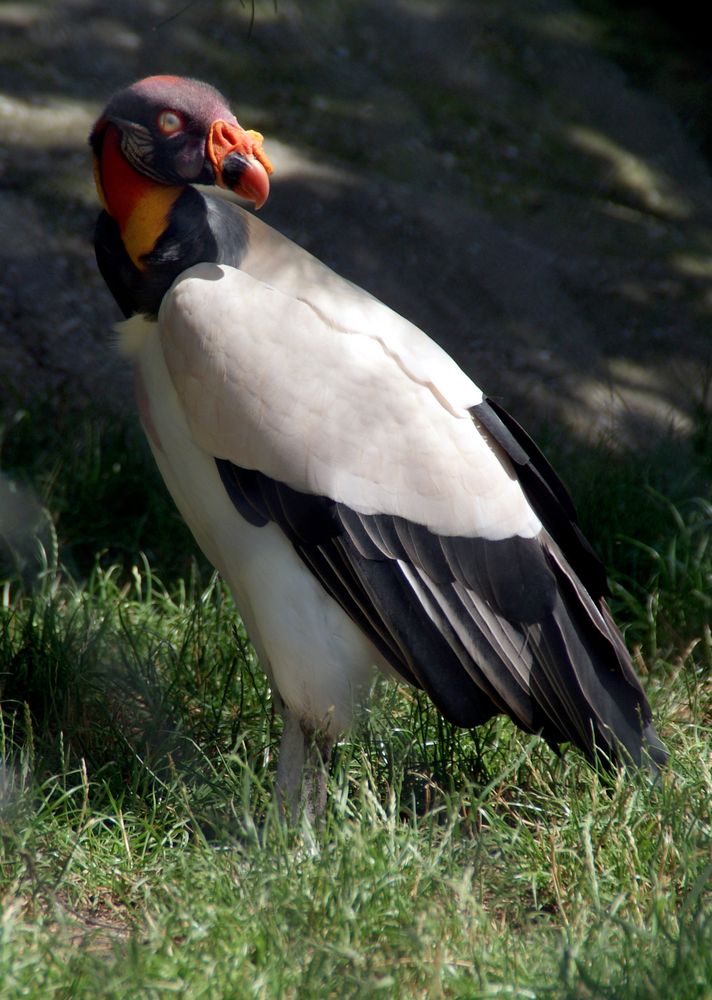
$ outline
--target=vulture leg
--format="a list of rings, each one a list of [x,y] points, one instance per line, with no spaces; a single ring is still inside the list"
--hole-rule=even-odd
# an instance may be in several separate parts
[[[280,813],[283,819],[295,823],[302,814],[313,825],[323,815],[326,804],[328,767],[334,738],[306,729],[297,717],[286,706],[283,710],[284,727],[280,745],[276,782],[276,791]]]

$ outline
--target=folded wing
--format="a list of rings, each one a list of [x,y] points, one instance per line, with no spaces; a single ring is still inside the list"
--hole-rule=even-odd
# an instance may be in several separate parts
[[[215,459],[225,488],[240,514],[253,525],[278,524],[312,573],[402,676],[426,691],[446,717],[462,726],[477,725],[500,711],[553,742],[572,740],[592,759],[597,752],[641,763],[645,750],[660,764],[666,757],[652,727],[650,709],[605,604],[605,574],[577,527],[572,503],[557,477],[518,425],[483,394],[435,344],[399,316],[343,281],[332,295],[333,276],[310,291],[275,288],[239,269],[201,264],[182,275],[164,301],[158,321],[169,371],[196,442]]]

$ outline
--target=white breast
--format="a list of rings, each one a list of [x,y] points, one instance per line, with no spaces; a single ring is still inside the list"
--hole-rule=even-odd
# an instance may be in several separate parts
[[[349,727],[355,708],[368,692],[373,664],[380,659],[370,643],[308,571],[280,530],[273,523],[260,528],[250,525],[237,513],[221,482],[213,457],[194,442],[167,369],[156,324],[135,318],[120,327],[134,354],[143,422],[158,465],[175,502],[205,554],[228,583],[261,662],[283,701],[305,722],[336,737]]]

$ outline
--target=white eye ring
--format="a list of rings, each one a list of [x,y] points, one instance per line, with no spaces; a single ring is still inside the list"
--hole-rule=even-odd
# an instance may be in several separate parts
[[[183,127],[183,119],[177,112],[166,109],[161,112],[158,116],[157,121],[158,126],[161,132],[166,135],[170,135],[180,131]]]

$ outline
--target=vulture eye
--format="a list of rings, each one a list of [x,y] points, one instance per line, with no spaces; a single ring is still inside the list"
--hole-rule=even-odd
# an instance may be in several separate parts
[[[158,114],[157,123],[160,130],[164,135],[170,135],[182,130],[184,123],[182,118],[177,112],[167,109]]]

